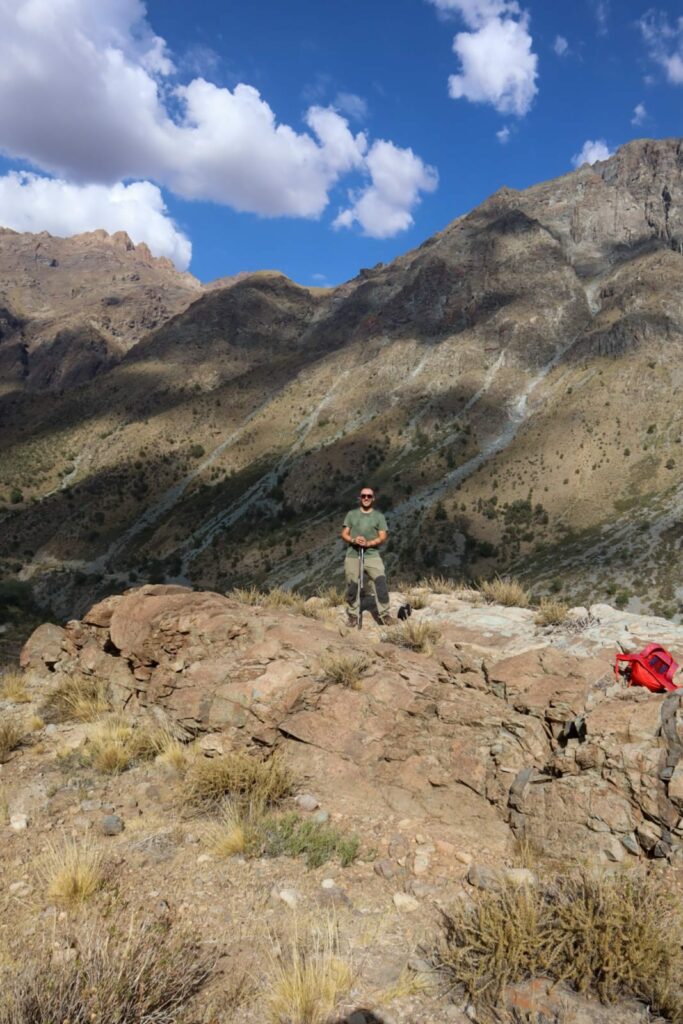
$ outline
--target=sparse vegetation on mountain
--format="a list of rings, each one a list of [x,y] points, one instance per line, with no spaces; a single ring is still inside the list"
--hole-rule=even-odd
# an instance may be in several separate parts
[[[281,951],[272,954],[268,970],[269,986],[266,996],[268,1019],[272,1024],[325,1024],[341,999],[351,987],[354,976],[352,965],[340,952],[337,928],[332,919],[316,924],[295,924],[291,937],[280,944]]]
[[[359,687],[360,681],[364,673],[370,667],[371,661],[365,653],[347,654],[340,652],[329,652],[319,658],[319,669],[324,682],[348,687],[355,689]]]
[[[639,998],[672,1021],[683,1019],[683,990],[681,986],[683,919],[675,897],[655,878],[629,873],[607,875],[589,871],[551,877],[540,885],[505,885],[500,891],[475,893],[471,901],[460,901],[443,914],[443,940],[435,953],[435,962],[454,984],[461,985],[476,1003],[491,1006],[499,1004],[509,984],[540,976],[568,982],[580,992],[594,991],[603,1002],[612,1002],[624,994]]]
[[[120,913],[112,924],[80,923],[68,949],[73,949],[74,955],[57,958],[47,940],[38,949],[23,957],[19,970],[6,972],[0,1009],[0,1024],[37,1024],[50,1021],[103,1024],[138,1024],[142,1021],[155,1022],[177,1020],[189,1001],[210,978],[215,963],[216,955],[202,945],[199,935],[181,924],[171,927],[147,917],[125,917]]]
[[[479,583],[479,590],[487,602],[509,606],[527,608],[530,603],[530,595],[523,585],[516,580],[500,577],[489,580],[484,580]]]
[[[104,852],[88,838],[65,837],[57,843],[49,845],[41,867],[47,893],[50,898],[62,901],[68,904],[79,904],[90,898],[100,889],[104,882]]]
[[[4,762],[9,756],[20,744],[24,734],[22,729],[17,720],[5,714],[0,722],[0,764]]]
[[[390,642],[417,652],[425,654],[431,653],[432,647],[439,640],[441,633],[437,625],[427,620],[416,620],[411,618],[387,630],[386,638]]]
[[[184,782],[183,798],[187,805],[205,809],[217,808],[226,798],[236,800],[246,806],[267,807],[276,804],[291,793],[293,786],[293,775],[277,756],[264,761],[253,755],[232,752],[221,757],[209,758],[198,758],[190,763]]]
[[[82,675],[70,675],[62,678],[56,688],[48,694],[42,707],[42,711],[47,721],[62,722],[71,720],[84,722],[93,720],[111,709],[108,698],[106,685],[100,680]]]
[[[566,621],[568,614],[569,608],[567,604],[555,598],[542,598],[539,604],[535,617],[535,621],[538,625],[545,626],[559,625]]]

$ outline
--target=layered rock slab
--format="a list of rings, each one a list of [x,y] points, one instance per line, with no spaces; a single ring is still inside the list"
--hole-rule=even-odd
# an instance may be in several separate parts
[[[22,664],[40,686],[54,685],[62,676],[78,672],[107,682],[114,707],[169,720],[190,735],[221,732],[223,748],[282,749],[298,775],[314,781],[316,793],[336,810],[369,818],[403,817],[428,824],[431,833],[474,850],[504,855],[514,838],[525,838],[550,855],[563,858],[595,852],[612,861],[634,856],[683,857],[683,777],[679,763],[683,740],[679,693],[663,697],[621,686],[610,676],[613,658],[604,634],[572,647],[565,635],[539,632],[528,622],[527,649],[521,649],[519,628],[508,641],[501,632],[494,647],[490,631],[477,640],[472,608],[464,640],[456,603],[437,613],[442,636],[430,655],[417,653],[388,642],[388,634],[348,632],[339,621],[241,604],[232,597],[175,586],[145,586],[104,600],[64,628],[45,625],[36,630],[22,651]],[[326,683],[320,656],[360,652],[370,662],[356,689]]]

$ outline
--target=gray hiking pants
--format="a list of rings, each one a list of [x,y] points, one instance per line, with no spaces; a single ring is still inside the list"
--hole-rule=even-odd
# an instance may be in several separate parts
[[[389,597],[384,564],[377,550],[365,551],[364,568],[364,592],[374,597],[376,601],[379,614],[383,616],[389,614]],[[353,548],[349,548],[345,558],[344,568],[347,586],[346,591],[347,608],[350,613],[357,615],[359,611],[358,575],[359,569],[359,561],[358,554]]]

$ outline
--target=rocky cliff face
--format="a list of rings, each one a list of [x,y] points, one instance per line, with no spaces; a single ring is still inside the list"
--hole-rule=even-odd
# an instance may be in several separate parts
[[[339,570],[340,554],[334,543],[342,511],[354,500],[360,478],[372,479],[389,514],[393,537],[386,556],[391,572],[481,575],[495,570],[522,573],[535,584],[587,602],[610,596],[634,610],[647,606],[676,616],[682,599],[680,546],[683,343],[682,164],[679,140],[631,142],[609,160],[521,192],[503,188],[474,211],[390,265],[374,267],[333,291],[304,289],[271,272],[221,283],[136,343],[99,381],[39,402],[15,391],[0,404],[3,432],[2,475],[8,500],[0,557],[20,559],[40,590],[59,597],[64,614],[131,578],[178,579],[220,588],[245,581],[312,585]]]
[[[81,385],[112,365],[144,335],[186,307],[202,291],[199,283],[191,275],[178,273],[168,259],[154,259],[145,243],[135,246],[124,231],[109,235],[103,229],[67,238],[52,237],[46,231],[32,236],[0,227],[0,374],[3,394],[19,388],[54,391]]]

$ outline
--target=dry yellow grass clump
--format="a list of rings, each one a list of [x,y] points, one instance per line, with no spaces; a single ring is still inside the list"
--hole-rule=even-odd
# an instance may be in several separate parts
[[[585,872],[553,877],[539,887],[508,887],[499,892],[480,892],[443,915],[444,938],[435,952],[435,964],[456,984],[463,987],[474,1003],[493,1006],[501,1001],[507,985],[538,975],[564,981],[582,993],[593,990],[604,1003],[626,995],[645,1000],[652,1010],[680,1023],[683,1019],[683,913],[673,893],[657,879],[632,872],[606,876]]]
[[[81,753],[83,761],[102,773],[115,775],[125,771],[136,761],[150,760],[159,755],[166,755],[169,761],[177,760],[181,756],[176,748],[180,744],[168,729],[155,723],[137,723],[123,714],[106,717],[93,724]]]
[[[100,681],[90,677],[77,675],[67,677],[48,695],[42,710],[46,720],[55,722],[76,721],[91,721],[110,710],[106,686]]]
[[[21,743],[23,736],[23,731],[18,723],[15,719],[5,715],[0,721],[0,763],[4,762],[14,750],[18,748]]]
[[[274,1024],[326,1024],[334,1010],[353,982],[353,972],[350,963],[340,955],[337,929],[332,919],[321,924],[310,926],[305,930],[295,921],[292,938],[281,956],[271,955],[268,972],[270,983],[266,996],[268,1019]]]
[[[228,596],[236,600],[240,603],[250,606],[256,606],[261,604],[264,595],[257,587],[252,586],[248,588],[235,588],[228,593]]]
[[[243,810],[237,802],[227,799],[221,806],[217,818],[206,825],[204,832],[204,841],[214,855],[221,858],[225,858],[248,852],[254,841],[257,829],[256,819],[260,814],[254,809]]]
[[[431,575],[421,579],[418,583],[418,588],[427,590],[437,594],[454,594],[461,588],[461,584],[450,578],[440,575]]]
[[[353,689],[358,689],[362,675],[371,665],[371,659],[363,653],[347,654],[340,652],[329,652],[320,657],[318,663],[322,680],[327,683],[341,685]]]
[[[0,680],[0,698],[13,703],[28,703],[31,699],[26,687],[24,674],[22,672],[12,669],[3,670]]]
[[[198,758],[189,764],[183,787],[183,802],[190,806],[207,809],[218,808],[228,797],[237,800],[244,806],[251,804],[258,807],[266,807],[276,804],[292,792],[294,779],[290,771],[276,755],[266,762],[244,753],[232,752],[222,756],[211,758]]]
[[[479,583],[479,590],[487,602],[523,608],[527,608],[530,603],[530,596],[527,590],[518,581],[508,578],[496,577],[491,580],[484,580]]]
[[[86,838],[64,838],[60,844],[49,846],[44,858],[42,872],[47,891],[48,897],[72,904],[78,904],[88,899],[102,887],[104,879],[104,858],[101,850]]]
[[[318,588],[315,595],[330,608],[338,608],[345,604],[345,594],[342,588],[332,585]]]
[[[434,644],[440,639],[441,633],[438,627],[433,623],[426,620],[417,621],[411,618],[387,631],[386,637],[387,641],[419,653],[430,654]]]
[[[542,626],[555,625],[559,625],[566,621],[569,608],[567,604],[555,598],[543,598],[540,603],[535,619],[535,623]]]
[[[170,928],[154,920],[133,918],[128,921],[118,919],[104,927],[94,923],[68,932],[68,943],[74,943],[79,955],[69,958],[56,958],[51,943],[46,941],[37,951],[27,951],[19,969],[1,978],[3,995],[0,1005],[0,1024],[37,1024],[41,1022],[59,1022],[105,1024],[135,1024],[142,1021],[159,1024],[180,1019],[182,1010],[210,977],[214,968],[215,956],[204,947],[195,933],[181,926]],[[233,983],[231,992],[238,991]]]

